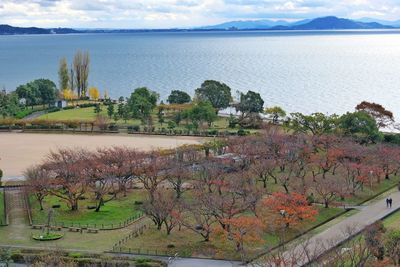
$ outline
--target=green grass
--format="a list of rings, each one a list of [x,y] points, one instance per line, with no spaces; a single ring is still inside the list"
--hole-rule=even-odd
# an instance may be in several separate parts
[[[375,184],[372,188],[366,185],[364,187],[363,191],[361,191],[357,192],[356,196],[347,197],[344,201],[340,201],[347,204],[351,204],[356,205],[360,204],[367,200],[374,195],[382,193],[398,184],[400,181],[400,176],[393,176],[389,179],[386,179],[382,180],[380,184]]]
[[[56,112],[45,114],[37,118],[40,119],[54,121],[71,120],[88,121],[94,121],[97,115],[94,111],[94,107],[90,107],[86,108],[81,108],[64,110]],[[217,119],[210,128],[211,129],[228,130],[228,118],[218,117]],[[171,119],[166,116],[165,121],[162,125],[158,122],[157,111],[156,108],[152,114],[153,122],[156,129],[166,128],[167,130],[168,123]],[[141,121],[136,119],[131,119],[126,121],[121,119],[115,122],[114,119],[110,119],[110,122],[116,123],[117,125],[124,126],[141,125]],[[102,110],[100,114],[107,117],[107,106],[101,105]],[[181,122],[181,124],[174,129],[181,130],[185,129],[185,122]],[[117,106],[115,106],[115,110],[117,110]]]
[[[80,108],[64,110],[56,112],[48,113],[37,118],[39,119],[43,119],[55,121],[60,120],[74,120],[87,121],[91,121],[95,120],[96,114],[94,111],[94,107],[89,107],[87,108]],[[105,106],[102,106],[102,108],[101,115],[107,116],[107,111]]]
[[[63,237],[63,234],[51,233],[44,233],[46,234],[41,233],[40,234],[36,234],[32,235],[32,237],[34,240],[41,241],[50,241],[57,240]]]
[[[53,205],[60,204],[61,208],[54,208],[54,217],[53,224],[58,225],[79,225],[92,227],[105,228],[115,227],[130,218],[139,216],[141,213],[138,206],[133,203],[136,201],[142,201],[144,197],[143,192],[135,189],[134,191],[130,192],[127,197],[121,197],[118,199],[108,202],[101,208],[99,212],[96,212],[92,209],[87,209],[87,206],[95,205],[94,204],[93,200],[89,199],[79,201],[79,211],[71,211],[65,202],[59,198],[54,196],[47,196],[44,202],[44,209],[42,212],[39,207],[39,203],[31,196],[30,200],[32,212],[33,222],[35,224],[44,224],[47,220],[49,210]]]
[[[399,230],[400,230],[400,211],[398,211],[393,214],[385,219],[384,220],[383,222],[385,227],[392,229]]]
[[[4,198],[4,193],[3,189],[1,189],[0,194],[0,225],[4,225],[6,223],[5,220],[5,215]]]
[[[122,246],[122,250],[136,253],[164,254],[171,255],[177,253],[181,256],[190,256],[211,258],[220,259],[231,259],[240,260],[240,256],[236,252],[233,244],[225,239],[218,236],[218,238],[212,235],[209,242],[204,242],[201,236],[183,227],[179,232],[178,228],[173,230],[171,234],[167,236],[165,229],[158,231],[152,224],[149,230],[146,230],[143,235],[130,240]],[[271,233],[265,232],[262,238],[262,242],[258,244],[248,245],[248,256],[255,256],[262,252],[279,244],[279,238],[277,233]],[[301,231],[305,231],[329,219],[343,211],[342,209],[334,208],[319,208],[319,213],[315,220],[301,226]],[[285,234],[285,239],[290,239],[298,234],[300,230],[288,230]],[[173,248],[168,248],[168,245],[173,245]]]

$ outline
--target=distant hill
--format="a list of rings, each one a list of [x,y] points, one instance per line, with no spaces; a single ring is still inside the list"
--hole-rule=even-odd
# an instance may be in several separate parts
[[[339,18],[332,16],[318,18],[301,20],[296,22],[263,20],[235,21],[228,22],[216,25],[203,27],[198,29],[217,30],[287,30],[324,30],[347,29],[389,29],[395,27],[400,27],[400,22],[393,22],[385,24],[375,21],[372,19],[365,19],[365,21],[357,21],[343,18]]]
[[[233,21],[215,25],[189,29],[115,29],[82,29],[60,28],[53,28],[47,29],[43,28],[31,27],[26,28],[20,27],[15,27],[8,25],[0,25],[0,35],[43,34],[60,34],[83,33],[124,33],[147,32],[174,32],[197,31],[246,30],[330,30],[363,29],[389,29],[400,28],[400,21],[382,21],[366,18],[358,20],[352,20],[343,18],[339,18],[332,16],[313,19],[307,19],[294,22],[290,22],[282,20],[277,21],[267,20],[263,20]]]
[[[334,17],[333,15],[328,17],[316,18],[304,24],[288,26],[277,26],[270,29],[273,30],[329,30],[350,29],[389,29],[394,28],[391,26],[383,25],[376,22],[361,22],[348,19]]]
[[[0,34],[3,35],[22,34],[49,34],[50,32],[49,30],[40,28],[32,27],[29,28],[15,27],[8,25],[0,25]]]
[[[65,28],[43,29],[45,28],[30,27],[24,28],[26,27],[15,27],[8,25],[0,25],[0,35],[14,35],[35,34],[58,34],[75,33],[79,33],[79,31],[73,29]]]
[[[228,30],[235,29],[239,30],[256,29],[268,29],[275,26],[281,25],[286,26],[290,25],[290,23],[286,21],[282,20],[277,21],[267,20],[246,20],[244,21],[233,21],[215,25],[201,27],[196,29],[212,30],[210,29],[218,30]]]
[[[396,27],[400,27],[400,20],[393,21],[383,20],[376,19],[372,18],[360,18],[362,19],[357,19],[357,21],[362,22],[368,23],[372,22],[376,22],[383,25],[391,26]]]

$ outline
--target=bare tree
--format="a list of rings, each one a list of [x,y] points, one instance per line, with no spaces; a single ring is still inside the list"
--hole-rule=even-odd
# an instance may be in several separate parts
[[[178,201],[171,192],[164,190],[159,189],[153,192],[152,199],[150,199],[143,204],[143,208],[145,213],[151,218],[157,227],[158,230],[161,230],[163,224],[164,225],[168,235],[170,234],[172,230],[179,222],[179,216]]]
[[[41,167],[51,173],[49,185],[49,189],[50,193],[66,201],[67,204],[73,211],[78,210],[78,203],[80,198],[87,192],[88,180],[84,170],[87,165],[87,156],[88,152],[86,150],[60,149],[55,152],[51,152],[44,164]]]
[[[75,55],[74,57],[73,66],[75,78],[75,84],[77,89],[78,97],[82,97],[86,96],[88,85],[89,70],[90,60],[89,54],[87,51],[85,52],[78,50]]]
[[[42,209],[43,211],[43,201],[48,194],[49,196],[49,191],[48,187],[50,182],[49,177],[49,173],[48,171],[43,169],[39,166],[35,167],[32,167],[27,169],[24,174],[28,181],[30,191],[34,194],[39,203],[41,211]]]

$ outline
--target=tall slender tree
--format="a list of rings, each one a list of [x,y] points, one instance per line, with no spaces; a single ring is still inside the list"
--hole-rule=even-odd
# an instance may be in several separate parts
[[[59,90],[62,91],[69,89],[70,89],[69,86],[70,80],[68,67],[66,58],[62,58],[60,61],[59,66],[58,77],[59,75]]]
[[[74,92],[76,88],[75,79],[75,74],[74,70],[73,65],[71,65],[69,79],[69,83],[71,91]]]
[[[89,71],[90,60],[89,53],[87,52],[77,51],[74,58],[73,66],[75,74],[75,80],[78,96],[82,97],[86,96],[88,87],[88,83]]]

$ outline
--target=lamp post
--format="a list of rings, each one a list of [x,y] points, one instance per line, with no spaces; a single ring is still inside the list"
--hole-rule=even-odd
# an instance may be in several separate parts
[[[281,215],[283,219],[282,234],[283,241],[282,243],[284,249],[285,241],[285,233],[287,225],[285,221],[286,213],[287,212],[283,209],[281,210],[280,211],[280,215]]]

